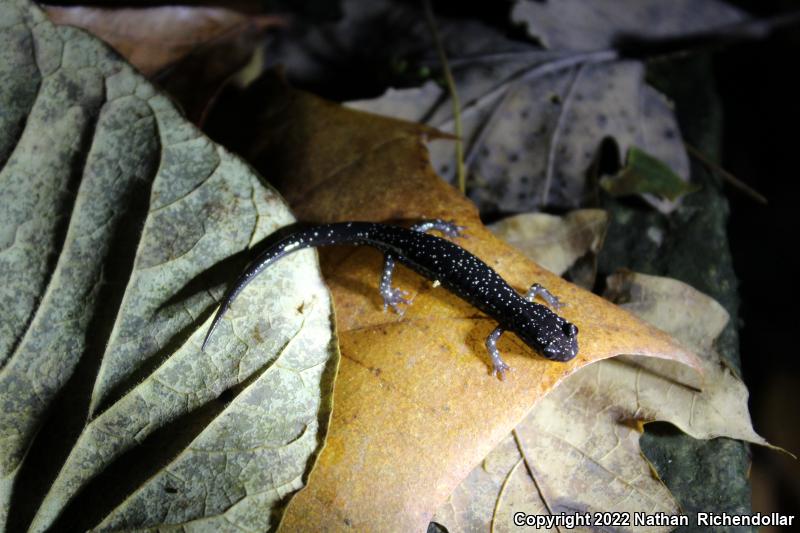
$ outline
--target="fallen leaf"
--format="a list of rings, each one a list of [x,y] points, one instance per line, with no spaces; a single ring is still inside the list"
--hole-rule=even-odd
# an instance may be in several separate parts
[[[600,186],[613,196],[624,196],[638,194],[653,195],[673,201],[686,194],[699,190],[698,186],[684,181],[671,170],[666,164],[636,147],[631,147],[628,152],[626,163],[616,176],[605,176],[600,181]]]
[[[618,366],[618,371],[635,377],[639,388],[620,391],[620,395],[631,397],[635,395],[638,406],[637,418],[644,421],[659,420],[668,421],[695,438],[729,437],[765,446],[770,445],[753,430],[747,405],[748,393],[746,386],[724,361],[714,347],[714,342],[730,319],[725,309],[713,299],[677,280],[630,272],[625,272],[610,277],[607,281],[608,291],[606,296],[650,323],[671,334],[695,353],[701,356],[703,371],[702,393],[674,384],[691,382],[684,370],[676,365],[654,365],[651,360],[619,358],[609,363]]]
[[[613,512],[633,517],[635,513],[661,513],[672,515],[679,512],[678,504],[641,455],[638,443],[640,433],[634,428],[619,424],[617,407],[606,403],[604,379],[597,387],[571,385],[572,381],[599,367],[600,363],[587,367],[571,377],[542,399],[497,449],[493,450],[456,490],[447,505],[438,511],[434,519],[453,533],[464,531],[515,531],[513,516],[515,512],[548,516]],[[632,519],[629,523],[607,524],[617,531],[669,531],[673,528],[633,528]],[[576,531],[598,531],[600,527],[576,527]]]
[[[248,15],[231,9],[194,6],[172,6],[129,8],[64,7],[45,6],[46,13],[54,22],[83,28],[109,43],[126,59],[152,79],[178,103],[188,118],[199,127],[203,125],[207,111],[224,88],[252,59],[264,55],[257,53],[268,29],[286,24],[282,18],[260,14]]]
[[[11,531],[84,530],[97,525],[108,514],[103,526],[129,529],[188,523],[262,530],[276,522],[289,494],[300,488],[327,424],[330,381],[336,362],[329,295],[322,282],[313,251],[293,257],[261,279],[238,302],[206,353],[199,348],[224,281],[236,275],[251,245],[294,219],[281,199],[240,160],[207,139],[180,115],[171,102],[107,47],[81,30],[52,24],[36,6],[22,0],[0,2],[0,107],[0,199],[0,348],[0,441],[0,529]]]
[[[226,8],[194,6],[168,6],[120,8],[43,6],[50,19],[57,24],[76,26],[84,29],[108,43],[134,66],[147,76],[152,76],[164,68],[174,64],[204,46],[224,43],[228,50],[233,50],[269,27],[285,23],[280,18],[262,15],[249,15]]]
[[[520,425],[474,469],[434,517],[450,531],[507,530],[515,511],[547,515],[593,512],[656,513],[677,514],[681,509],[639,450],[639,439],[644,422],[667,421],[696,438],[729,437],[769,446],[753,429],[747,407],[747,388],[723,363],[713,344],[728,320],[728,314],[716,301],[679,281],[627,272],[609,278],[610,294],[639,316],[671,334],[699,354],[703,365],[703,392],[695,387],[695,376],[682,365],[646,358],[626,356],[605,360],[580,369],[538,402]],[[615,529],[622,531],[672,531],[671,525]]]
[[[483,211],[520,212],[543,206],[572,208],[584,204],[588,194],[586,173],[594,162],[602,141],[607,138],[613,139],[622,154],[632,145],[643,146],[666,161],[679,176],[688,180],[689,165],[672,107],[662,95],[644,83],[644,66],[637,61],[617,61],[616,53],[609,51],[564,57],[533,48],[529,51],[494,55],[492,50],[473,50],[474,46],[452,57],[454,75],[462,104],[469,195]],[[353,102],[347,105],[360,110],[380,112],[388,116],[409,115],[409,101],[416,96],[419,105],[415,115],[437,129],[452,133],[454,126],[449,99],[443,92],[427,88],[394,91],[374,100]],[[453,181],[455,172],[453,143],[437,142],[430,146],[433,165],[443,177]],[[671,204],[655,201],[656,205],[666,212],[674,208]],[[461,29],[466,35],[489,29]]]
[[[506,506],[530,514],[546,516],[550,513],[540,497],[533,481],[529,476],[519,474],[526,466],[513,434],[508,434],[456,488],[450,496],[447,502],[436,511],[433,521],[447,528],[447,532],[472,531],[498,531],[514,530],[513,520],[495,518],[495,512],[498,508],[499,500],[502,494]],[[558,531],[554,528],[539,527],[538,531]],[[512,485],[529,484],[523,489],[511,488]]]
[[[556,2],[538,2],[534,0],[515,0],[511,13],[511,19],[516,23],[525,25],[527,32],[541,41],[547,48],[580,51],[610,48],[618,44],[620,38],[637,38],[651,39],[680,37],[709,30],[709,22],[717,26],[724,26],[743,21],[747,16],[743,11],[722,1],[716,0],[674,0],[667,2],[660,0],[597,0],[590,2],[582,0],[560,0]]]
[[[672,106],[663,95],[645,83],[645,66],[640,61],[624,60],[608,45],[577,52],[559,40],[554,42],[550,52],[529,44],[510,40],[487,25],[439,18],[438,25],[461,102],[468,194],[483,212],[524,212],[543,207],[575,208],[584,205],[593,192],[587,176],[604,139],[613,139],[621,157],[633,146],[641,147],[671,168],[685,182],[689,177],[689,163]],[[375,100],[351,102],[351,107],[395,116],[414,117],[440,130],[453,133],[454,123],[449,95],[425,85],[422,89],[392,91]],[[694,30],[709,30],[743,18],[743,13],[731,9],[723,10],[714,0],[691,3],[700,11],[691,24]],[[430,148],[432,161],[439,174],[453,182],[455,178],[455,149],[452,143],[433,143]],[[564,26],[564,35],[577,38],[585,23],[583,18],[563,15],[557,21]],[[649,13],[642,9],[628,9],[624,21],[649,30]],[[683,2],[663,4],[659,12],[671,21],[686,14],[688,7]],[[609,18],[618,15],[619,5],[605,2],[599,7],[590,2],[584,10],[601,10]],[[647,195],[645,199],[662,212],[671,212],[676,203]],[[408,10],[389,3],[385,10],[397,18]],[[657,36],[681,35],[673,22]],[[618,37],[628,26],[610,25],[609,34]],[[523,21],[525,3],[516,4],[517,22]],[[538,37],[539,27],[531,21],[527,27],[530,36]],[[409,101],[416,99],[418,110],[411,114]],[[593,28],[599,17],[589,18],[588,25]],[[529,2],[535,6],[553,4]]]
[[[324,222],[348,220],[449,219],[468,228],[458,244],[485,260],[516,288],[523,291],[534,281],[542,283],[567,303],[562,314],[580,327],[580,354],[571,362],[562,365],[541,359],[511,335],[503,336],[498,347],[515,370],[504,383],[490,376],[484,340],[495,325],[470,305],[402,267],[396,272],[396,285],[411,292],[414,300],[403,317],[383,312],[375,289],[382,265],[381,255],[370,248],[327,250],[321,254],[323,271],[334,296],[342,361],[335,385],[335,406],[327,443],[306,487],[290,503],[281,525],[287,530],[340,529],[421,530],[461,480],[527,413],[532,405],[561,380],[585,364],[622,353],[638,353],[696,364],[693,356],[662,333],[607,302],[547,272],[495,237],[482,226],[474,206],[432,172],[422,140],[437,134],[426,127],[350,110],[302,92],[288,89],[273,78],[255,84],[242,102],[252,113],[236,150],[247,153],[262,171],[270,175],[301,220]]]
[[[608,224],[608,216],[605,211],[598,209],[584,209],[570,212],[562,217],[541,213],[528,213],[508,217],[488,226],[495,235],[523,252],[526,256],[554,274],[561,275],[570,270],[569,278],[575,283],[590,290],[594,284],[596,273],[596,259],[606,235]]]

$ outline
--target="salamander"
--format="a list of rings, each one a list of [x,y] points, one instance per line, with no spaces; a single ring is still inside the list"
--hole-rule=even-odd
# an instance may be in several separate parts
[[[385,311],[389,307],[402,316],[403,306],[411,303],[406,292],[392,287],[392,276],[396,262],[400,262],[425,277],[443,286],[497,321],[498,325],[487,338],[485,343],[493,364],[492,375],[499,374],[501,379],[510,368],[502,359],[496,345],[503,331],[510,331],[547,359],[564,362],[574,358],[578,352],[578,328],[544,305],[534,302],[537,296],[556,310],[562,305],[555,296],[539,284],[533,284],[524,296],[515,291],[498,273],[480,259],[447,239],[428,234],[433,229],[451,238],[459,237],[464,228],[439,219],[419,222],[410,228],[372,222],[347,222],[316,225],[295,230],[278,239],[259,255],[235,282],[224,296],[202,344],[203,351],[225,313],[239,293],[257,276],[276,261],[288,254],[304,248],[346,244],[372,246],[385,254],[385,262],[379,285]]]

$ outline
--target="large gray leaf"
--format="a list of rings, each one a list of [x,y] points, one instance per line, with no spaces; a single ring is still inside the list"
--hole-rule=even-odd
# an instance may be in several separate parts
[[[622,61],[608,43],[589,52],[558,49],[549,52],[528,44],[512,41],[485,25],[468,22],[439,19],[440,32],[450,60],[461,103],[468,175],[468,194],[483,210],[519,212],[545,206],[567,208],[583,205],[593,190],[586,177],[604,139],[614,140],[622,160],[629,149],[636,146],[666,163],[683,180],[689,179],[689,163],[672,106],[662,95],[645,83],[645,66],[637,61]],[[450,98],[431,84],[419,89],[391,91],[379,99],[349,103],[359,109],[423,121],[443,131],[454,132]],[[455,174],[455,151],[452,142],[439,141],[431,145],[431,159],[441,175],[452,182]],[[736,19],[715,2],[699,1],[704,7],[691,28],[705,31]],[[625,21],[638,24],[647,37],[678,36],[677,22],[650,33],[646,10],[633,9]],[[581,27],[594,24],[577,8],[552,21],[568,35],[579,35]],[[674,21],[687,10],[681,3],[662,5],[660,11]],[[665,213],[673,209],[676,203],[648,195],[647,200]],[[531,37],[540,37],[535,21],[527,21]],[[522,3],[516,5],[515,20],[522,21]],[[610,34],[619,35],[626,27],[615,25]]]
[[[644,65],[634,61],[615,61],[613,51],[562,57],[536,51],[507,57],[500,62],[476,59],[453,69],[463,106],[462,112],[468,171],[468,194],[484,210],[521,211],[543,206],[574,207],[584,204],[590,189],[586,175],[604,138],[613,139],[622,155],[634,146],[642,148],[665,162],[684,180],[688,179],[689,165],[672,107],[663,96],[644,83]],[[351,102],[350,107],[405,118],[425,118],[425,122],[443,131],[454,132],[450,102],[436,86],[428,85],[422,88],[393,91],[375,100]],[[437,141],[430,146],[432,162],[442,176],[452,182],[455,172],[453,142]],[[666,212],[673,207],[672,203],[651,197],[653,204]]]
[[[320,442],[329,411],[330,378],[336,362],[330,298],[321,280],[313,251],[297,253],[251,284],[237,301],[205,353],[199,346],[225,281],[239,272],[249,247],[293,219],[282,199],[239,160],[207,139],[178,113],[172,104],[107,47],[79,30],[52,25],[36,7],[22,0],[0,0],[0,319],[0,522],[6,530],[32,529],[93,527],[101,521],[109,528],[135,528],[184,523],[263,530],[275,525],[288,496],[301,487]]]

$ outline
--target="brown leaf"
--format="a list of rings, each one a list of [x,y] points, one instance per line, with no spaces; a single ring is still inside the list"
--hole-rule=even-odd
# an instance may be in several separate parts
[[[715,348],[714,342],[730,319],[726,310],[713,299],[680,281],[631,272],[623,272],[610,277],[607,282],[609,297],[648,322],[670,333],[699,355],[703,368],[702,392],[674,384],[686,384],[691,378],[679,366],[638,358],[622,358],[608,363],[614,365],[620,381],[637,382],[639,387],[629,390],[615,386],[618,402],[635,395],[636,418],[644,421],[667,420],[695,438],[712,438],[722,436],[738,439],[765,446],[770,446],[752,427],[747,403],[748,397],[747,387],[725,362]]]
[[[568,283],[535,264],[484,228],[473,205],[432,171],[422,139],[437,134],[427,127],[350,110],[298,91],[289,90],[273,79],[252,88],[266,107],[258,113],[255,144],[240,147],[281,190],[301,220],[325,221],[445,218],[468,228],[456,242],[487,262],[519,291],[538,281],[568,303],[561,314],[579,326],[580,354],[569,363],[553,363],[540,357],[510,333],[501,337],[499,348],[514,370],[504,382],[490,376],[484,340],[496,324],[469,304],[402,267],[396,274],[396,285],[411,292],[415,300],[403,317],[383,312],[375,289],[382,265],[382,256],[371,248],[325,250],[322,254],[322,269],[334,295],[342,360],[334,394],[334,412],[326,446],[309,480],[309,486],[292,500],[282,523],[288,530],[329,529],[423,530],[435,510],[470,471],[527,413],[533,404],[561,380],[587,363],[627,352],[666,358],[697,366],[696,358],[665,334],[596,296]]]
[[[546,515],[579,510],[636,513],[678,513],[679,506],[640,451],[639,438],[645,422],[666,420],[696,438],[729,437],[769,446],[752,428],[747,407],[747,388],[724,364],[712,344],[728,320],[728,314],[715,300],[676,280],[628,272],[609,277],[610,293],[639,316],[669,332],[700,355],[704,370],[703,392],[692,386],[694,376],[684,366],[663,360],[625,356],[603,361],[581,369],[536,404],[524,421],[470,473],[466,480],[455,490],[448,503],[437,511],[436,520],[450,531],[505,530],[516,510]],[[673,528],[665,524],[635,531],[669,531]]]
[[[595,282],[597,256],[605,238],[608,225],[608,216],[605,211],[598,209],[582,209],[573,211],[562,217],[541,213],[527,213],[509,217],[488,226],[494,234],[520,250],[529,258],[557,275],[561,275],[569,271],[569,278],[575,283],[585,288],[591,288]]]
[[[187,6],[164,6],[145,8],[110,8],[45,6],[46,13],[55,23],[75,26],[85,29],[114,47],[121,55],[147,76],[151,76],[162,69],[178,61],[200,46],[225,37],[235,39],[248,32],[262,31],[268,27],[282,24],[282,18],[267,16],[250,16],[226,8]]]

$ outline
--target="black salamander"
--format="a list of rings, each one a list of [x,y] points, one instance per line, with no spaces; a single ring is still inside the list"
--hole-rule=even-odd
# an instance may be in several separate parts
[[[402,315],[401,304],[411,304],[405,292],[390,286],[396,260],[435,282],[439,282],[449,290],[485,313],[498,322],[498,326],[487,338],[486,345],[493,363],[493,374],[500,373],[501,379],[509,367],[501,358],[496,344],[503,331],[511,331],[547,359],[564,362],[574,358],[578,352],[577,327],[534,300],[538,296],[555,309],[561,307],[558,299],[539,284],[534,284],[523,297],[483,261],[452,242],[426,233],[431,230],[436,230],[449,237],[458,237],[463,228],[441,220],[431,220],[418,223],[409,229],[392,225],[364,222],[349,222],[319,225],[295,231],[280,239],[259,255],[234,284],[224,297],[203,342],[203,350],[230,305],[245,286],[269,266],[287,254],[304,248],[343,244],[372,246],[385,253],[385,263],[379,286],[385,309],[389,306]]]

